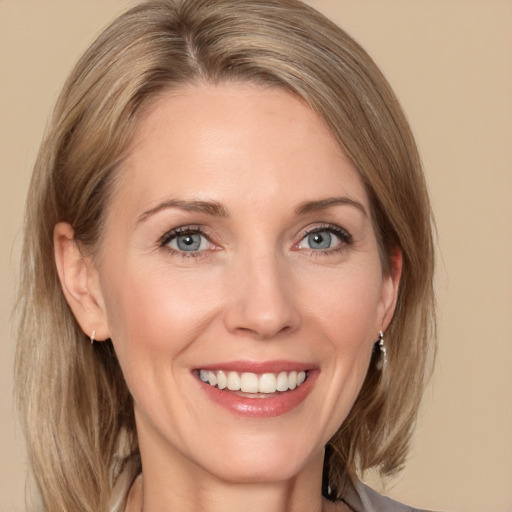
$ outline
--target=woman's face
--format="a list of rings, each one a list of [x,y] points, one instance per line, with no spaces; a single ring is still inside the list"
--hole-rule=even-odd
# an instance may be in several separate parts
[[[357,173],[320,120],[304,103],[283,90],[247,84],[190,87],[161,97],[140,122],[130,154],[123,165],[109,207],[96,269],[107,332],[111,337],[135,405],[137,427],[143,460],[162,465],[171,460],[186,468],[228,480],[282,480],[297,475],[320,457],[324,446],[345,419],[363,384],[378,331],[387,327],[394,305],[397,279],[383,274],[367,195]]]

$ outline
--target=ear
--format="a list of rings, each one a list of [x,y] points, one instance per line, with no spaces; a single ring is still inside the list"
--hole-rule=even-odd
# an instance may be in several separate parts
[[[106,312],[98,274],[91,257],[84,255],[74,237],[74,230],[68,223],[60,222],[54,228],[54,251],[57,270],[61,286],[66,299],[75,317],[85,334],[90,337],[95,330],[94,340],[99,341],[104,340],[110,337]]]
[[[380,319],[381,327],[380,325],[379,330],[385,331],[389,325],[393,317],[395,311],[398,295],[400,280],[402,274],[403,262],[403,253],[399,247],[395,247],[391,252],[390,257],[390,268],[383,276],[383,281],[381,293],[381,299],[382,311]]]

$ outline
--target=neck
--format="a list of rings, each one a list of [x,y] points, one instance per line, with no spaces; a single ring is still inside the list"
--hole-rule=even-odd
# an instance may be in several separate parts
[[[330,509],[322,498],[321,485],[323,462],[323,449],[313,456],[297,475],[287,479],[266,481],[262,476],[256,482],[249,479],[225,480],[199,467],[188,459],[176,453],[168,453],[164,450],[155,451],[141,442],[142,473],[133,486],[127,503],[126,512],[207,512],[237,512],[241,510],[245,512],[319,512]]]
[[[321,494],[320,476],[312,478],[303,474],[286,481],[270,483],[266,482],[246,483],[223,481],[208,475],[197,476],[200,471],[194,471],[195,477],[190,479],[190,474],[181,467],[181,471],[172,475],[155,474],[151,468],[144,469],[144,473],[137,480],[132,488],[126,512],[166,512],[170,510],[174,512],[237,512],[241,510],[248,512],[266,512],[270,510],[276,512],[322,512],[325,504]]]
[[[131,489],[126,508],[126,512],[156,512],[172,510],[176,512],[193,512],[197,511],[206,512],[227,512],[243,510],[249,512],[271,511],[281,512],[298,511],[317,512],[332,510],[339,510],[335,506],[324,501],[321,496],[307,495],[304,500],[297,494],[286,489],[272,488],[265,486],[237,485],[227,484],[225,489],[218,488],[209,492],[198,488],[194,490],[195,494],[190,496],[182,489],[177,493],[169,493],[165,496],[156,493],[152,490],[153,486],[141,474]]]
[[[307,455],[296,446],[295,437],[274,436],[265,429],[262,434],[256,431],[244,436],[225,438],[219,437],[216,446],[202,445],[200,439],[197,446],[191,446],[177,437],[179,441],[171,442],[148,423],[144,415],[139,415],[136,407],[135,411],[137,421],[142,468],[142,475],[133,487],[125,512],[239,512],[325,512],[329,510],[344,510],[325,501],[321,494],[324,453],[323,444]]]

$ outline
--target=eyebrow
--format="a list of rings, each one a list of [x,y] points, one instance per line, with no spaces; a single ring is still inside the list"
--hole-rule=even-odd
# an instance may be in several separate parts
[[[163,210],[175,208],[187,211],[204,213],[212,216],[221,217],[229,217],[227,209],[222,204],[215,201],[191,200],[170,199],[163,202],[150,209],[143,212],[139,217],[137,221],[138,223],[142,222],[151,216]],[[295,214],[302,215],[340,205],[352,206],[360,210],[365,216],[369,216],[361,203],[347,197],[333,197],[319,200],[302,202],[295,210]]]
[[[369,216],[363,204],[355,200],[351,199],[347,197],[333,197],[314,201],[309,201],[301,203],[295,210],[296,215],[302,215],[308,213],[326,209],[335,206],[342,205],[351,206],[356,208],[362,212],[365,216]]]
[[[139,217],[137,222],[139,223],[144,221],[149,217],[163,210],[174,208],[186,211],[205,213],[212,216],[221,217],[227,217],[228,215],[227,209],[221,204],[215,201],[191,200],[170,199],[165,201],[150,209],[142,213]]]

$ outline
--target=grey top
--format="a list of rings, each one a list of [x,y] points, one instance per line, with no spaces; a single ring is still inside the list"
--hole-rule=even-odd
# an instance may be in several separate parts
[[[424,509],[417,509],[401,503],[384,496],[357,480],[352,480],[352,488],[347,489],[343,498],[346,504],[356,512],[429,512]]]

